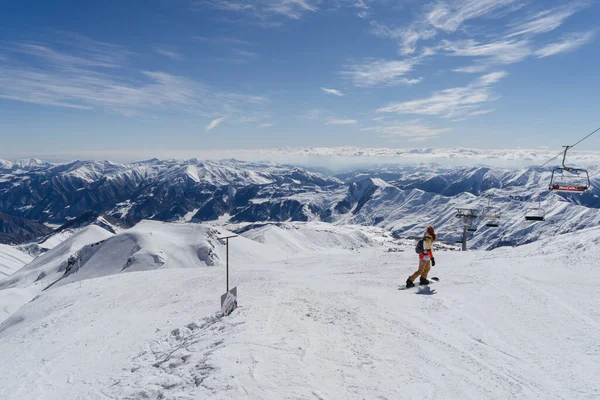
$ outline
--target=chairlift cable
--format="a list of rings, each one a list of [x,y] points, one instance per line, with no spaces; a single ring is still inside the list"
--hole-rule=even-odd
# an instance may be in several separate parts
[[[570,146],[568,146],[568,150],[576,146],[593,135],[599,131],[600,131],[600,127],[595,130],[574,144]],[[549,160],[545,163],[538,167],[538,169],[542,168],[560,156],[564,154],[564,150],[563,150],[554,157]]]

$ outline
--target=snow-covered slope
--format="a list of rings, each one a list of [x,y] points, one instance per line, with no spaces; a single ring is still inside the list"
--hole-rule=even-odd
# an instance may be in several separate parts
[[[0,301],[10,302],[11,306],[5,313],[5,317],[43,290],[75,282],[108,275],[152,269],[205,267],[222,266],[226,263],[225,246],[218,238],[231,233],[223,230],[196,224],[172,224],[154,221],[142,221],[133,228],[115,235],[95,225],[91,225],[75,233],[10,276],[0,280]],[[245,262],[256,260],[270,260],[283,257],[283,252],[274,247],[265,251],[265,246],[240,236],[234,242],[237,249],[243,251]]]
[[[22,267],[34,258],[28,254],[23,252],[17,248],[13,246],[6,245],[0,244],[0,277],[6,276],[10,275]]]
[[[48,286],[62,277],[68,264],[69,258],[85,245],[102,241],[111,236],[112,234],[101,228],[92,225],[84,229],[65,240],[52,249],[36,258],[9,276],[0,279],[0,321],[2,321],[26,303],[32,299]]]
[[[210,267],[225,266],[226,252],[225,243],[218,238],[231,235],[230,232],[199,224],[176,224],[153,221],[142,221],[134,227],[99,243],[84,246],[72,256],[72,262],[57,285],[64,285],[78,281],[126,272],[131,272],[156,269]],[[245,262],[270,260],[280,258],[282,253],[242,237],[236,239],[231,245],[243,253]]]
[[[64,273],[68,259],[79,250],[83,247],[87,245],[100,242],[112,236],[110,232],[94,225],[92,225],[83,229],[56,246],[49,251],[36,258],[31,262],[7,278],[0,280],[0,290],[12,287],[27,287],[33,285],[39,286],[42,289],[62,276]]]
[[[4,244],[0,244],[0,277],[9,275],[16,271],[29,262],[34,258],[28,254],[23,252],[17,248],[13,246],[9,246]]]
[[[248,225],[244,228],[240,228],[243,236],[258,242],[292,253],[310,253],[325,252],[330,253],[342,250],[357,250],[363,248],[387,246],[394,245],[391,236],[386,230],[374,227],[333,225],[324,223],[290,223]]]
[[[487,252],[438,252],[433,273],[442,279],[431,286],[402,291],[395,290],[416,267],[416,257],[409,246],[405,252],[389,253],[382,247],[330,253],[303,251],[285,261],[260,259],[244,237],[232,242],[231,286],[238,286],[240,307],[230,317],[220,318],[215,314],[225,285],[223,268],[153,268],[154,257],[139,257],[136,272],[106,276],[51,288],[0,324],[0,353],[6,362],[0,363],[0,399],[111,399],[243,399],[378,399],[420,398],[425,399],[592,399],[600,394],[600,271],[595,267],[600,261],[600,230],[596,228],[553,237],[521,247],[506,247]],[[153,232],[152,247],[162,243],[172,246],[169,237],[180,228],[168,228],[161,234],[159,224],[140,226],[138,231]],[[277,252],[277,238],[267,233],[259,254]]]

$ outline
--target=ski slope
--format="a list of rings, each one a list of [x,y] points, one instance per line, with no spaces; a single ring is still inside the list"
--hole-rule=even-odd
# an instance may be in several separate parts
[[[600,397],[600,272],[596,267],[600,259],[600,229],[591,229],[552,237],[522,247],[502,248],[487,252],[438,251],[433,272],[442,282],[399,292],[397,288],[416,267],[416,256],[409,245],[401,252],[389,252],[390,243],[352,250],[340,248],[330,251],[299,250],[310,240],[297,236],[296,252],[276,253],[294,240],[284,236],[285,246],[277,246],[276,236],[267,236],[264,244],[241,238],[231,242],[231,286],[238,286],[240,307],[230,317],[218,318],[219,297],[225,290],[223,266],[189,268],[174,263],[167,268],[150,269],[153,258],[140,258],[137,272],[116,272],[64,283],[42,293],[0,324],[0,399],[316,399],[587,399]],[[161,224],[166,233],[156,239],[158,224],[136,227],[142,241],[148,231],[155,232],[152,247],[169,240],[189,243],[191,239],[174,224]],[[101,268],[99,262],[83,268]],[[116,239],[118,235],[105,241],[103,247]]]

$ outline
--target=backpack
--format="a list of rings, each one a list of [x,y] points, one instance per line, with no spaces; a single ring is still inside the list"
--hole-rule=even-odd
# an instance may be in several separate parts
[[[424,247],[424,239],[420,239],[417,243],[415,247],[415,250],[417,254],[422,254],[425,252]]]

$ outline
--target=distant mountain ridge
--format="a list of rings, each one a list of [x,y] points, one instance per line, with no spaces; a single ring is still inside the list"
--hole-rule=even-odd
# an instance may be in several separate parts
[[[237,161],[163,160],[154,159],[128,164],[121,164],[108,161],[79,161],[63,164],[52,164],[37,160],[12,164],[0,174],[0,219],[10,230],[1,240],[10,243],[19,243],[49,234],[49,229],[40,224],[48,224],[81,227],[92,224],[127,228],[144,219],[166,221],[245,223],[301,221],[320,221],[337,224],[347,223],[379,226],[390,230],[398,237],[419,234],[425,225],[432,224],[439,228],[441,239],[451,242],[458,238],[458,227],[454,216],[457,207],[474,207],[483,209],[489,201],[502,209],[503,217],[498,229],[489,229],[479,220],[480,231],[475,232],[470,243],[474,246],[488,248],[525,243],[550,234],[564,233],[600,224],[600,191],[595,187],[583,195],[561,195],[547,192],[551,169],[540,171],[534,168],[444,167],[433,164],[421,164],[410,166],[384,166],[356,170],[333,176],[289,165]],[[523,216],[527,208],[537,206],[540,193],[549,219],[544,225],[525,223]],[[6,235],[15,233],[20,225],[20,235],[8,239]]]

